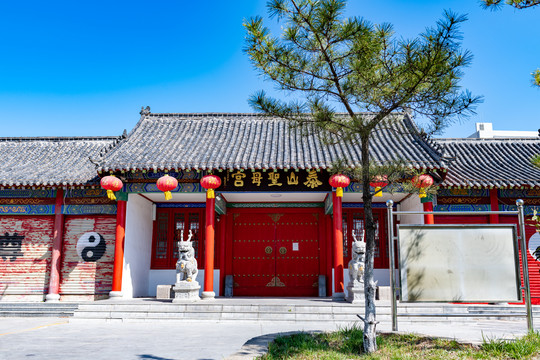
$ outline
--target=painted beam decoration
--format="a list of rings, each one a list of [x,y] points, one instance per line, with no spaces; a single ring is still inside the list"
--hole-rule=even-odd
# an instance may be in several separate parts
[[[54,205],[0,205],[0,215],[54,215]]]
[[[465,196],[484,197],[489,198],[489,189],[469,189],[461,188],[463,189],[451,188],[450,189],[444,188],[439,188],[436,194],[440,197],[451,197],[458,196],[456,197]]]
[[[125,186],[126,192],[131,193],[144,193],[161,192],[157,187],[156,183],[144,182],[128,183]],[[199,183],[199,180],[188,180],[192,182],[183,182],[183,180],[179,180],[179,183],[177,187],[173,192],[178,193],[197,193],[205,191]]]
[[[452,205],[438,205],[434,206],[434,211],[442,211],[463,212],[486,211],[490,211],[491,209],[489,204],[456,204]]]
[[[152,171],[146,171],[128,172],[120,174],[129,182],[151,182],[155,183],[159,178],[165,175],[168,175],[175,178],[180,182],[183,180],[198,183],[204,174],[203,172],[199,171],[199,172],[192,170],[180,170],[176,171],[171,171],[167,172],[159,171],[154,172]]]
[[[56,195],[56,190],[50,189],[43,190],[21,189],[5,189],[0,191],[1,197],[4,198],[54,198]]]
[[[521,199],[527,198],[527,199],[536,197],[540,197],[540,189],[536,188],[532,189],[500,189],[498,190],[499,194],[500,197],[509,198],[523,198]]]
[[[290,170],[264,171],[238,170],[222,172],[218,172],[214,174],[221,178],[222,185],[218,190],[222,192],[247,191],[286,192],[299,192],[303,191],[322,192],[330,192],[332,189],[328,182],[329,180],[329,174],[325,171],[319,171],[313,170],[298,170],[300,171]]]
[[[112,215],[116,214],[116,205],[108,204],[101,205],[62,205],[62,214],[67,215]]]

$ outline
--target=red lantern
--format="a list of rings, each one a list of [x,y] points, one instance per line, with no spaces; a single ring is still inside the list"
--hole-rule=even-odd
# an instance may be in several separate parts
[[[382,197],[382,193],[381,188],[382,188],[388,185],[388,180],[387,175],[376,175],[370,183],[370,186],[375,188],[374,198],[375,197]]]
[[[420,189],[419,196],[421,198],[427,197],[425,189],[430,186],[434,185],[434,180],[432,176],[426,174],[422,174],[420,175],[414,176],[412,180],[411,181],[414,186]]]
[[[202,187],[206,189],[207,189],[207,198],[213,198],[215,197],[214,193],[214,189],[218,188],[221,184],[221,180],[218,176],[214,175],[207,175],[202,178],[200,182]]]
[[[123,185],[122,181],[113,175],[109,175],[111,176],[106,176],[102,178],[100,183],[102,188],[106,190],[107,190],[107,195],[110,200],[116,200],[116,198],[114,192],[122,189]]]
[[[159,190],[163,191],[165,196],[166,201],[167,200],[171,200],[172,196],[171,191],[175,189],[178,185],[178,183],[177,179],[166,174],[158,179],[156,184]]]
[[[350,183],[350,179],[346,175],[340,174],[335,174],[330,177],[329,182],[332,187],[337,188],[336,192],[336,196],[341,197],[343,197],[343,187],[347,187]]]

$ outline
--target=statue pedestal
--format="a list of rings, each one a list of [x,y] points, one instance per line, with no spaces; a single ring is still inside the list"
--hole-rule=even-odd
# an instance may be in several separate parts
[[[364,284],[358,284],[354,287],[350,282],[347,288],[347,296],[346,301],[354,304],[359,303],[364,303],[365,299],[364,290]]]
[[[175,296],[172,302],[175,303],[192,302],[200,300],[199,291],[201,287],[197,281],[182,281],[176,283],[173,289]]]

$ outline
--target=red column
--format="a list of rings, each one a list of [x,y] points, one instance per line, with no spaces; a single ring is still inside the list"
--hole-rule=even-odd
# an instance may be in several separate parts
[[[497,189],[491,189],[489,190],[490,198],[490,205],[491,211],[499,211],[498,194],[498,193]],[[498,224],[499,222],[499,215],[497,214],[491,214],[490,217],[490,223],[493,224]]]
[[[63,195],[63,190],[59,188],[56,192],[55,213],[54,228],[52,250],[52,255],[50,271],[49,286],[48,293],[45,298],[47,302],[56,302],[60,300],[59,290],[61,263],[63,236],[64,217],[62,213]]]
[[[123,266],[124,250],[125,230],[127,201],[122,200],[118,200],[117,203],[116,228],[115,245],[115,249],[113,273],[112,291],[109,294],[110,297],[122,297],[122,278]]]
[[[223,214],[220,218],[219,233],[218,231],[219,236],[219,240],[218,242],[219,246],[220,258],[219,266],[220,272],[220,281],[219,283],[220,295],[224,295],[225,281],[224,281],[226,274],[225,266],[226,258],[226,245],[225,243],[227,227],[227,215]]]
[[[204,290],[202,294],[202,299],[211,299],[215,298],[215,294],[213,291],[214,251],[215,223],[215,198],[207,196],[206,203],[206,221],[205,244],[205,262],[204,285]]]
[[[434,224],[434,215],[432,214],[425,214],[424,217],[424,224]],[[423,211],[429,212],[433,212],[433,202],[429,201],[431,202],[427,202],[423,203]]]
[[[334,243],[334,298],[344,298],[344,290],[343,267],[343,242],[342,219],[342,198],[337,196],[335,192],[332,193],[333,207],[333,221]]]

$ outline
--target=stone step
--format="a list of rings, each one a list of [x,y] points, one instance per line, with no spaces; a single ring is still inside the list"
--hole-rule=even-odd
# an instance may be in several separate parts
[[[315,322],[328,321],[341,324],[350,324],[356,322],[361,322],[356,316],[344,315],[325,316],[324,314],[293,314],[289,316],[280,316],[270,313],[265,314],[261,313],[257,314],[253,313],[225,313],[221,314],[217,313],[124,313],[117,312],[108,315],[82,312],[69,319],[74,321],[81,320],[120,321],[164,321],[168,322],[173,321],[218,321],[223,322],[246,321],[263,322],[261,321],[284,322]],[[465,324],[471,321],[492,320],[502,320],[525,321],[525,317],[512,317],[508,318],[494,317],[470,317],[425,316],[421,317],[398,317],[399,324],[427,323]],[[391,324],[391,316],[387,315],[378,315],[376,320],[383,324]]]
[[[0,311],[0,317],[73,317],[73,311],[69,312],[63,311],[50,311],[46,312],[42,311]]]
[[[269,305],[224,305],[180,304],[169,304],[155,305],[141,304],[137,305],[111,304],[81,304],[78,309],[80,311],[132,311],[136,312],[140,311],[185,312],[265,312],[288,313],[292,312],[299,313],[355,313],[360,311],[364,312],[364,307],[352,306],[343,306],[327,307],[303,306],[297,305],[291,306]],[[390,308],[378,307],[381,312],[390,312]]]
[[[330,300],[319,302],[277,299],[274,305],[267,299],[250,301],[230,299],[222,299],[212,303],[201,302],[181,304],[155,301],[151,299],[143,302],[137,300],[116,302],[55,303],[32,303],[0,302],[0,317],[72,317],[76,319],[97,319],[113,321],[179,320],[252,321],[318,321],[351,322],[359,320],[355,315],[364,313],[364,306],[360,304],[351,304],[343,302],[334,302]],[[524,306],[516,305],[486,305],[421,303],[407,304],[401,303],[398,307],[399,322],[409,322],[413,323],[442,321],[447,322],[461,322],[486,319],[523,320],[526,314]],[[383,322],[391,322],[391,309],[390,302],[379,301],[377,305],[377,320]],[[540,307],[535,306],[532,313],[536,318],[540,318]],[[473,315],[465,318],[464,314]]]
[[[235,304],[208,304],[200,303],[178,304],[165,303],[141,304],[117,303],[99,304],[95,303],[87,304],[81,304],[75,313],[74,318],[114,320],[205,320],[228,321],[242,320],[247,321],[318,321],[351,322],[359,320],[356,315],[364,313],[364,306],[345,303],[330,303],[322,305],[301,305]],[[477,306],[471,309],[469,305],[413,304],[400,304],[398,308],[399,321],[412,323],[431,322],[441,322],[460,323],[473,320],[490,319],[520,320],[524,319],[525,311],[524,307],[506,306]],[[379,304],[377,308],[377,320],[383,322],[391,322],[391,307],[387,304]],[[540,316],[540,309],[535,308],[535,315]],[[466,317],[467,313],[474,316]]]
[[[5,303],[0,303],[0,317],[69,317],[73,315],[78,306],[79,305],[76,303]]]

